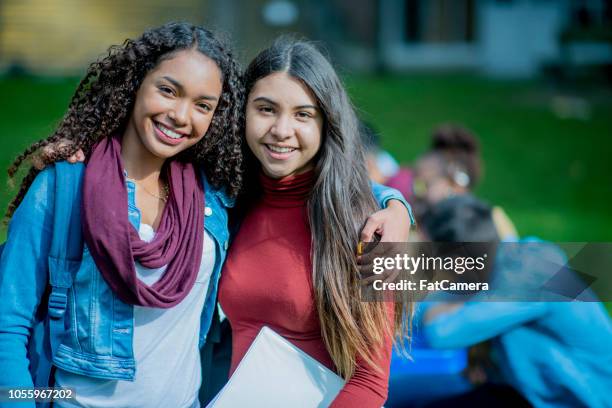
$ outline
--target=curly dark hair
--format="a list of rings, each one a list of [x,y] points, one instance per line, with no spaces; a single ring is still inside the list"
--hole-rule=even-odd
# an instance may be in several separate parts
[[[90,65],[85,76],[79,84],[70,102],[67,112],[53,133],[47,138],[33,144],[14,160],[8,171],[9,179],[13,179],[23,161],[35,159],[40,161],[37,166],[31,166],[21,183],[19,191],[8,207],[5,217],[10,218],[42,167],[68,158],[80,149],[88,156],[96,142],[123,129],[128,121],[134,105],[136,94],[146,75],[162,61],[169,58],[177,51],[194,48],[217,63],[222,74],[223,84],[221,97],[206,136],[199,142],[179,155],[178,159],[187,161],[203,167],[209,182],[217,188],[224,188],[230,196],[236,196],[241,189],[243,177],[242,142],[241,124],[243,115],[244,87],[241,69],[229,49],[207,29],[183,22],[173,22],[145,31],[139,39],[128,39],[121,45],[114,45],[109,48],[108,54]],[[37,157],[36,152],[50,144],[54,144],[52,153]]]

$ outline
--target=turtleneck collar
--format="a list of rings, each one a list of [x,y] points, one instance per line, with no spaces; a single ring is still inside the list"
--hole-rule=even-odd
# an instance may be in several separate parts
[[[309,171],[298,175],[287,176],[279,179],[274,179],[260,172],[260,180],[263,190],[263,199],[266,204],[277,207],[297,207],[305,205],[314,185],[315,173],[313,169]]]

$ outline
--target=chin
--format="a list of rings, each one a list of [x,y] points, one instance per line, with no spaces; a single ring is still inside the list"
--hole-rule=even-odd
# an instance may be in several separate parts
[[[273,178],[279,179],[287,176],[293,173],[295,170],[280,168],[274,168],[264,167],[263,170],[266,175]]]
[[[152,141],[154,142],[146,146],[150,153],[159,158],[164,159],[168,159],[174,156],[179,153],[183,149],[177,149],[178,146],[172,147],[163,144],[157,141]]]

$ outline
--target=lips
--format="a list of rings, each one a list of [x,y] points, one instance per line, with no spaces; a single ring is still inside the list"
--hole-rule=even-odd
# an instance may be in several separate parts
[[[162,124],[157,122],[153,122],[153,126],[155,131],[156,136],[163,142],[167,144],[174,145],[180,144],[182,140],[186,138],[186,135],[177,132],[167,127]]]
[[[281,146],[269,144],[264,144],[267,154],[274,159],[281,160],[285,160],[290,158],[298,149],[294,147],[285,146]]]
[[[281,146],[269,144],[266,144],[267,147],[272,151],[278,153],[289,153],[295,150],[297,149],[293,147]]]

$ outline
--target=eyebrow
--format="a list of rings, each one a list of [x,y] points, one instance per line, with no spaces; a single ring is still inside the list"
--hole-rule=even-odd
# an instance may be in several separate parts
[[[253,102],[265,102],[278,107],[278,103],[274,101],[267,97],[262,96],[254,99]],[[302,105],[296,106],[292,109],[312,109],[317,111],[321,110],[317,107],[318,106],[306,104],[308,105]]]
[[[173,78],[169,76],[163,76],[162,78],[173,84],[176,87],[182,92],[184,92],[184,88],[182,84],[180,82]],[[202,95],[197,98],[199,100],[201,99],[213,101],[217,101],[218,99],[219,98],[209,95]]]

